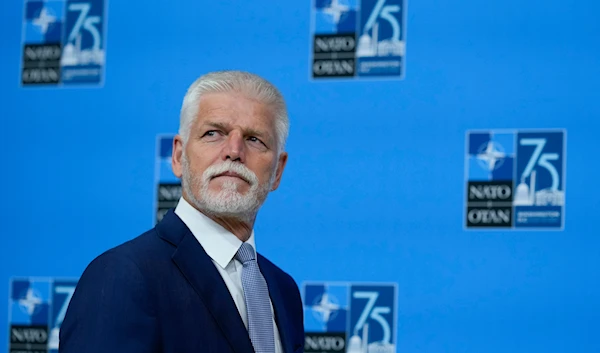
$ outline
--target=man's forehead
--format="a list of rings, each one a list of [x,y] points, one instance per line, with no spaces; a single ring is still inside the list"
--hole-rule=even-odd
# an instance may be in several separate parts
[[[198,117],[213,116],[223,116],[230,115],[236,111],[231,106],[221,105],[200,104],[198,112]]]
[[[272,107],[257,100],[241,95],[233,93],[232,94],[224,93],[211,93],[200,98],[199,107],[197,118],[199,123],[204,123],[207,121],[229,122],[228,123],[242,122],[239,120],[252,120],[247,123],[262,125],[274,125],[275,117]]]

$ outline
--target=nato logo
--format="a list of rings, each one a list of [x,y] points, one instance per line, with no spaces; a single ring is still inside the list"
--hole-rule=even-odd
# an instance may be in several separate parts
[[[305,324],[305,352],[331,352],[364,353],[380,352],[391,353],[396,351],[396,328],[397,292],[395,284],[355,284],[326,283],[304,283],[303,288],[303,301]]]
[[[564,209],[565,131],[497,131],[467,132],[466,181],[467,193],[466,228],[547,229],[562,229],[564,225]]]
[[[23,31],[22,41],[23,45],[21,81],[23,86],[43,84],[47,85],[62,86],[79,84],[96,85],[102,84],[104,74],[106,26],[105,5],[105,0],[25,0]]]
[[[155,188],[156,192],[154,212],[154,222],[155,224],[161,220],[169,209],[176,207],[182,193],[182,189],[180,179],[173,174],[171,161],[173,141],[175,135],[171,134],[162,134],[157,137],[157,146],[155,164]]]
[[[313,0],[312,15],[312,78],[403,78],[404,74],[406,6],[405,1],[401,0]]]
[[[9,309],[9,317],[10,335],[9,339],[11,352],[42,352],[57,353],[59,345],[59,330],[65,316],[67,308],[76,287],[77,280],[62,280],[46,278],[20,278],[11,280],[10,286]]]

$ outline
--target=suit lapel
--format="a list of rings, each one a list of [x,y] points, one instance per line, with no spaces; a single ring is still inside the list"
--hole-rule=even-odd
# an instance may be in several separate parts
[[[182,221],[170,211],[157,227],[162,238],[172,243],[177,247],[173,255],[172,259],[204,303],[210,312],[230,344],[234,352],[242,353],[253,352],[253,348],[249,336],[229,291],[220,274],[205,251]]]
[[[266,261],[259,254],[258,259],[259,266],[267,283],[270,297],[272,302],[275,314],[275,318],[281,339],[282,345],[284,352],[289,353],[293,353],[292,340],[291,342],[292,337],[289,331],[289,322],[287,312],[285,306],[285,301],[280,288],[271,264]]]

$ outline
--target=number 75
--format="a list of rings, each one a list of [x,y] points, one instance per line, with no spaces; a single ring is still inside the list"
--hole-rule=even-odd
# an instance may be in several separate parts
[[[383,337],[382,342],[390,344],[391,332],[389,324],[381,314],[389,314],[391,311],[390,307],[379,306],[375,307],[375,304],[379,296],[379,293],[370,291],[358,291],[353,293],[353,297],[357,299],[366,299],[368,300],[354,328],[355,335],[365,324],[368,318],[373,319],[381,325],[383,332]]]

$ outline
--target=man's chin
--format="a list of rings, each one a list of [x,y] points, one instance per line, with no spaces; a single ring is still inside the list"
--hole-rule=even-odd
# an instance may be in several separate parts
[[[238,199],[228,199],[222,198],[218,200],[219,201],[214,200],[203,205],[206,213],[214,216],[221,217],[237,219],[245,221],[250,221],[255,215],[257,210],[253,207],[249,205],[245,204],[240,204]]]
[[[220,200],[226,201],[227,200],[238,200],[246,196],[245,193],[240,193],[240,192],[236,190],[226,189],[220,189],[222,190],[217,190],[215,191],[211,190],[207,192],[207,196],[206,194],[207,199]]]

